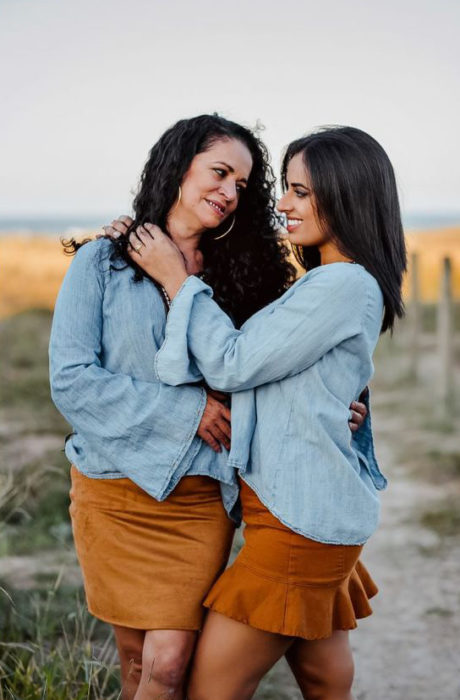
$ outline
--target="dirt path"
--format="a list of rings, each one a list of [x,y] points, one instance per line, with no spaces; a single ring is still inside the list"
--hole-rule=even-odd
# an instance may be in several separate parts
[[[381,423],[377,436],[382,462],[391,466],[388,470],[391,481],[390,488],[383,498],[382,526],[366,547],[365,560],[380,586],[380,594],[373,604],[375,615],[360,624],[360,630],[351,636],[357,664],[355,691],[357,700],[455,700],[460,699],[460,542],[456,539],[444,538],[431,529],[422,526],[419,519],[423,510],[441,508],[446,498],[455,488],[458,497],[458,483],[435,485],[406,476],[402,467],[398,468],[392,459],[391,438]]]

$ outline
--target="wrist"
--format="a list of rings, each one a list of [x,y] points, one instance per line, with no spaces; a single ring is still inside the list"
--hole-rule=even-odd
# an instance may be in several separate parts
[[[173,277],[169,278],[167,282],[163,285],[168,295],[171,300],[174,298],[185,281],[188,277],[188,275],[185,271],[178,274]]]

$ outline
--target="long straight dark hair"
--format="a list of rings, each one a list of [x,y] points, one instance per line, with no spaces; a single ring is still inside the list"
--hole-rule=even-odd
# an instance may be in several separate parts
[[[282,188],[287,189],[287,168],[292,157],[301,153],[311,181],[318,219],[324,231],[336,244],[342,253],[366,268],[378,280],[384,299],[384,312],[382,332],[393,329],[395,318],[403,316],[404,308],[401,293],[402,278],[406,268],[406,251],[394,170],[386,152],[374,138],[360,129],[346,126],[336,126],[322,128],[289,144],[284,155],[282,166]],[[294,253],[299,263],[307,270],[320,265],[319,250],[315,247],[296,247]]]

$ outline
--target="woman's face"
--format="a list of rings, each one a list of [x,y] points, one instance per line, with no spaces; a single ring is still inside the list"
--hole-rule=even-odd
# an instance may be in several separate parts
[[[181,199],[177,206],[173,206],[170,213],[181,217],[191,226],[197,230],[212,229],[217,227],[234,212],[238,205],[239,199],[247,185],[252,167],[252,157],[247,147],[237,139],[222,138],[214,142],[209,149],[195,156],[181,184]]]
[[[320,224],[310,178],[301,153],[297,153],[289,162],[287,170],[287,190],[277,204],[278,210],[286,215],[287,223],[288,239],[292,244],[300,246],[320,246],[327,242],[328,238]]]

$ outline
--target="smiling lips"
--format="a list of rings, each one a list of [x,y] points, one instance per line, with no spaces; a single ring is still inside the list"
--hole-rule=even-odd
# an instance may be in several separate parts
[[[286,227],[288,232],[291,233],[302,223],[302,219],[288,218],[287,223],[287,227]]]
[[[221,219],[223,217],[225,213],[226,207],[212,200],[206,199],[205,200],[208,204],[218,215]]]

